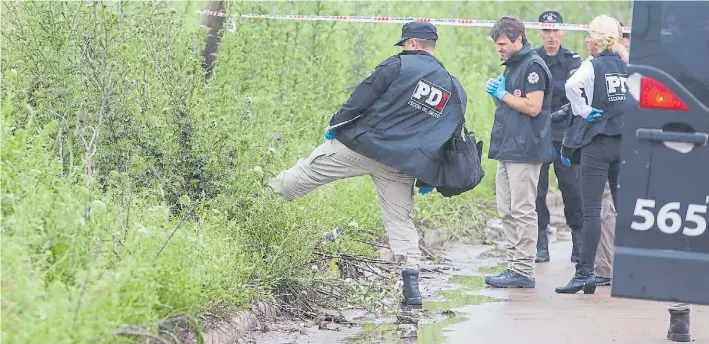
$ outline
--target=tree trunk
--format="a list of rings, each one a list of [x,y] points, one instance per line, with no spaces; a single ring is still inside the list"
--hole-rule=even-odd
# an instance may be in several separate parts
[[[203,60],[202,65],[205,70],[205,79],[208,80],[211,78],[216,58],[216,54],[218,50],[223,32],[222,29],[227,18],[224,16],[217,15],[217,13],[221,13],[223,9],[224,1],[219,1],[211,0],[206,3],[205,10],[208,11],[212,11],[203,14],[201,25],[203,25],[209,28],[209,32],[206,39],[205,47],[202,53]]]

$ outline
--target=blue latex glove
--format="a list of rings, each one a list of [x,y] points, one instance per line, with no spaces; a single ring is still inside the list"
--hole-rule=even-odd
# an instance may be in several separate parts
[[[335,137],[335,133],[333,131],[327,130],[326,130],[324,134],[325,139],[329,140]]]
[[[433,191],[433,187],[419,187],[419,194],[424,195]]]
[[[499,81],[499,84],[495,91],[492,95],[496,98],[501,101],[504,96],[508,94],[507,90],[506,89],[506,79],[504,75],[500,75],[497,80]]]
[[[494,93],[497,88],[498,87],[500,82],[498,79],[495,79],[489,78],[486,84],[486,92],[492,96],[494,96]]]
[[[565,157],[563,156],[562,155],[560,159],[561,161],[563,166],[568,167],[572,166],[571,165],[571,161]]]
[[[599,118],[602,116],[603,112],[602,110],[597,110],[599,109],[592,108],[592,110],[588,116],[585,119],[586,122],[594,122]]]

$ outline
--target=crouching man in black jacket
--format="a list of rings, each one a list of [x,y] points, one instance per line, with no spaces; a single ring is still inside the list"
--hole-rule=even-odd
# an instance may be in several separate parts
[[[296,165],[276,176],[269,184],[275,191],[288,199],[300,198],[318,187],[336,180],[369,174],[374,181],[378,195],[384,224],[389,238],[390,247],[398,261],[403,263],[404,268],[402,272],[404,304],[411,306],[421,306],[422,300],[418,287],[418,268],[420,259],[419,238],[411,217],[414,204],[414,186],[418,177],[419,193],[424,194],[433,190],[421,184],[430,183],[424,176],[437,169],[446,143],[463,128],[467,95],[460,84],[432,54],[438,37],[436,28],[432,24],[423,22],[410,22],[403,26],[401,39],[396,45],[404,47],[402,52],[383,61],[354,91],[349,99],[332,118],[325,133],[326,142],[315,149],[308,158],[299,160]]]

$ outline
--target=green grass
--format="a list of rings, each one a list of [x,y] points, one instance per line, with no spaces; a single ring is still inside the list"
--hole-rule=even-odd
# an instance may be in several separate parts
[[[241,309],[254,299],[269,299],[283,282],[311,278],[311,250],[373,254],[373,248],[360,242],[384,235],[374,188],[369,178],[360,177],[323,186],[297,202],[282,202],[263,187],[267,179],[306,155],[322,141],[322,132],[329,118],[354,88],[381,60],[399,51],[392,45],[400,35],[400,26],[383,24],[238,20],[238,32],[224,34],[213,81],[205,85],[199,59],[206,30],[199,28],[203,2],[2,2],[1,208],[2,212],[2,340],[11,343],[49,342],[58,343],[122,342],[111,335],[123,326],[148,324],[176,313],[195,315],[205,311]],[[567,22],[589,22],[594,14],[610,13],[629,23],[629,3],[593,2],[229,2],[229,12],[384,15],[482,18],[493,19],[503,14],[525,14],[521,19],[532,20],[545,8],[560,8]],[[441,27],[437,55],[468,91],[468,124],[484,142],[489,140],[493,107],[482,91],[484,80],[502,71],[485,28]],[[451,228],[459,236],[480,234],[476,223],[487,216],[493,198],[495,161],[483,160],[487,175],[479,188],[450,200],[435,194],[416,196],[416,223]],[[321,242],[322,234],[337,227],[345,233],[342,239],[332,243]],[[570,48],[581,49],[583,33],[567,33]],[[539,41],[528,31],[535,46]]]

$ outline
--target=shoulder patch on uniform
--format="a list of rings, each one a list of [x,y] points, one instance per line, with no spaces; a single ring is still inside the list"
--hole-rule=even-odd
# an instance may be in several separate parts
[[[383,61],[378,65],[376,66],[379,67],[384,66],[389,64],[399,59],[399,56],[397,55],[395,55],[388,58]]]
[[[580,55],[575,51],[567,50],[566,53],[566,55],[568,55],[575,59],[576,58],[580,58]]]
[[[368,83],[372,83],[376,75],[377,70],[382,68],[396,61],[397,61],[398,57],[397,54],[386,59],[378,64],[369,74],[365,79],[363,82]]]
[[[540,79],[538,74],[536,72],[532,72],[528,74],[527,78],[528,82],[532,84],[535,84],[540,81],[538,80]]]

